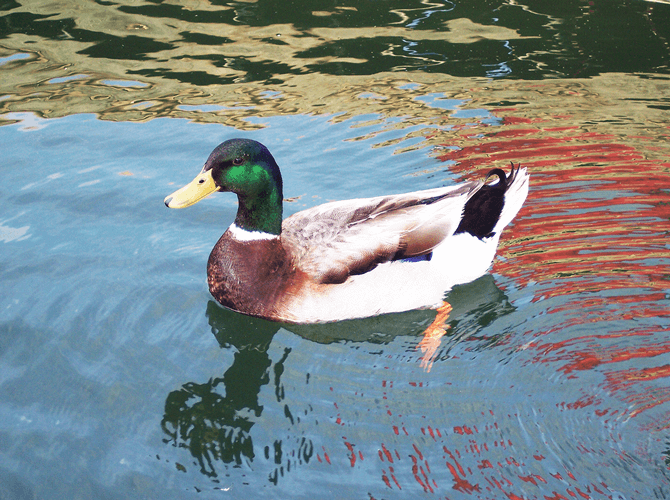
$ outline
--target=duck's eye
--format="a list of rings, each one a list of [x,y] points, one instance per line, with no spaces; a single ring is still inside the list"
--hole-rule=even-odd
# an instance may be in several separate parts
[[[243,157],[238,157],[233,160],[233,164],[237,166],[242,165],[244,162],[245,161]]]

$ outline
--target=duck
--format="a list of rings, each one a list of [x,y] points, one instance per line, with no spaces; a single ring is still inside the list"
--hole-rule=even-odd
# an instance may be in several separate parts
[[[238,207],[236,217],[212,249],[207,265],[207,280],[210,293],[222,306],[240,313],[278,322],[301,324],[334,322],[413,310],[443,307],[445,294],[455,285],[468,283],[486,274],[493,261],[502,231],[518,213],[528,194],[529,176],[526,169],[512,164],[510,174],[499,168],[492,168],[482,180],[472,180],[459,184],[406,193],[330,202],[301,211],[283,219],[283,183],[279,167],[268,148],[259,142],[244,137],[224,141],[212,151],[199,174],[190,183],[164,198],[168,208],[186,208],[217,192],[231,192],[237,195]]]

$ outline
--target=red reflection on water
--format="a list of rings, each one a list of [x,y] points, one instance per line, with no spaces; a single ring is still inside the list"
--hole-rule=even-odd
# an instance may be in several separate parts
[[[670,253],[667,246],[670,233],[670,162],[650,160],[645,152],[657,150],[647,144],[641,149],[638,144],[659,138],[588,132],[569,122],[570,117],[556,115],[552,120],[510,116],[503,117],[503,127],[482,135],[482,127],[462,130],[456,149],[448,149],[438,158],[455,163],[449,169],[470,179],[478,168],[482,176],[493,167],[512,161],[528,168],[531,173],[531,190],[527,202],[511,226],[504,233],[494,271],[514,279],[515,286],[529,288],[533,302],[557,299],[545,312],[557,317],[545,331],[517,332],[530,338],[521,348],[532,350],[531,362],[551,365],[568,378],[578,378],[581,372],[598,370],[604,374],[603,390],[623,401],[621,409],[603,408],[603,399],[587,393],[575,401],[561,403],[558,408],[568,411],[592,409],[595,418],[634,417],[670,402],[670,375],[667,300],[670,283]],[[486,482],[476,481],[472,472],[462,466],[459,452],[444,448],[447,469],[453,478],[452,489],[472,494],[499,489],[507,498],[525,498],[518,482],[537,485],[555,481],[553,495],[544,498],[587,498],[607,494],[606,485],[580,480],[570,471],[550,471],[547,476],[523,472],[525,459],[546,460],[540,453],[520,460],[510,455],[503,465],[483,456],[476,459],[477,469]],[[491,447],[505,446],[513,452],[513,442],[480,443],[471,440],[468,452],[477,457]],[[464,437],[477,435],[476,426],[463,424],[453,428],[453,433]],[[654,430],[670,428],[670,410],[666,410]],[[515,477],[507,473],[509,467],[520,468]],[[584,453],[599,454],[577,443]]]
[[[478,424],[460,425],[441,429],[436,425],[431,425],[435,439],[421,445],[412,434],[400,434],[395,447],[382,443],[378,451],[378,458],[381,464],[381,479],[386,488],[402,490],[410,486],[418,487],[422,492],[439,494],[441,498],[448,498],[451,490],[478,498],[529,498],[524,485],[536,486],[547,485],[553,489],[553,495],[545,498],[594,498],[593,494],[606,495],[607,485],[594,483],[587,477],[581,477],[564,466],[556,471],[556,461],[548,465],[545,473],[529,472],[528,468],[531,462],[542,463],[548,459],[538,452],[529,456],[516,456],[517,448],[511,438],[500,435],[500,427],[494,412],[490,410],[488,415],[472,415]],[[439,445],[443,453],[441,461],[437,459],[433,442]],[[424,437],[430,435],[424,426],[420,431]],[[429,446],[430,461],[422,447]],[[412,477],[414,482],[406,485],[403,480]],[[419,390],[418,384],[412,384],[412,389]],[[525,449],[527,443],[521,443],[521,450]],[[492,458],[501,456],[502,451],[503,460]],[[583,453],[593,453],[584,448]],[[500,437],[487,442],[493,436]],[[399,452],[396,446],[405,451]]]
[[[650,161],[637,145],[641,141],[614,134],[586,132],[563,116],[553,116],[553,120],[508,116],[497,130],[483,127],[462,129],[458,149],[445,152],[440,159],[455,162],[450,168],[468,178],[510,161],[520,162],[531,171],[531,194],[512,226],[505,230],[494,272],[512,278],[515,287],[527,288],[533,302],[547,301],[543,313],[553,316],[545,330],[519,331],[505,341],[530,352],[529,363],[553,367],[560,376],[574,379],[596,371],[602,375],[601,394],[584,393],[575,400],[557,403],[559,411],[588,412],[589,418],[602,419],[604,424],[619,417],[633,418],[670,402],[670,366],[667,362],[670,345],[661,317],[667,326],[669,313],[665,308],[670,281],[667,241],[670,234],[670,163]],[[526,443],[514,443],[518,436],[509,432],[510,425],[498,421],[506,418],[516,423],[517,415],[472,415],[472,420],[445,425],[433,420],[418,428],[407,428],[402,419],[387,408],[385,415],[391,418],[387,440],[371,456],[385,489],[431,492],[448,499],[453,491],[477,498],[528,498],[528,488],[537,488],[546,499],[603,498],[612,496],[605,483],[595,483],[589,471],[571,470],[564,463],[542,450],[526,451]],[[343,463],[361,468],[362,454],[344,437]],[[587,441],[571,443],[581,453],[592,455],[596,464],[601,456]],[[393,401],[394,381],[382,381],[379,400]],[[409,382],[400,391],[431,391],[423,382]],[[652,431],[670,428],[670,411],[657,421]],[[622,405],[606,406],[603,393],[618,398]],[[335,424],[343,425],[338,407]]]
[[[456,172],[470,173],[475,167],[490,169],[493,162],[509,161],[520,162],[532,172],[531,192],[526,204],[512,226],[504,234],[500,254],[507,259],[495,263],[494,271],[514,278],[521,287],[534,283],[548,284],[533,301],[556,297],[568,298],[562,305],[548,309],[549,313],[566,315],[557,324],[561,327],[628,320],[665,317],[667,325],[668,312],[664,307],[670,282],[667,238],[670,233],[670,163],[648,160],[632,139],[611,134],[579,132],[579,127],[573,125],[559,126],[560,116],[554,116],[550,127],[528,125],[550,124],[544,120],[521,117],[504,117],[502,129],[480,137],[464,131],[459,149],[446,152],[439,158],[458,162],[451,168]],[[538,341],[530,345],[538,351],[535,360],[544,363],[565,361],[557,368],[567,374],[640,358],[649,359],[670,352],[670,344],[661,339],[664,328],[653,324],[620,331],[612,330],[603,334],[559,340]],[[646,342],[620,347],[610,344],[613,339],[627,339],[644,337]],[[610,376],[607,383],[610,390],[616,390],[622,379]],[[607,297],[585,297],[583,293],[608,291]],[[534,332],[535,336],[556,332],[556,328],[547,332]],[[667,371],[657,369],[652,371],[666,377]],[[643,378],[628,383],[644,383],[651,379]]]

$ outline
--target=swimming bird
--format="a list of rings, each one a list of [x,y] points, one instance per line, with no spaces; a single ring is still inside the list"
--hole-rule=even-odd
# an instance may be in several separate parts
[[[237,216],[213,248],[207,264],[208,285],[212,295],[223,306],[245,314],[287,323],[321,323],[441,306],[445,293],[455,285],[470,282],[486,273],[493,260],[503,228],[508,225],[520,209],[528,193],[529,176],[525,168],[512,166],[510,175],[498,168],[492,169],[483,181],[470,181],[457,185],[392,195],[332,202],[304,210],[282,220],[283,188],[279,167],[268,149],[255,140],[235,138],[226,141],[215,148],[194,180],[164,199],[169,208],[185,208],[218,191],[233,192],[238,196]]]

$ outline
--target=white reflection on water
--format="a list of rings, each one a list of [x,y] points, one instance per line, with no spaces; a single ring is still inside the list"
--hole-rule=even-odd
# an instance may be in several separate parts
[[[7,221],[0,221],[0,241],[6,242],[17,241],[21,241],[31,236],[27,233],[31,226],[15,227],[6,226],[3,224]]]

